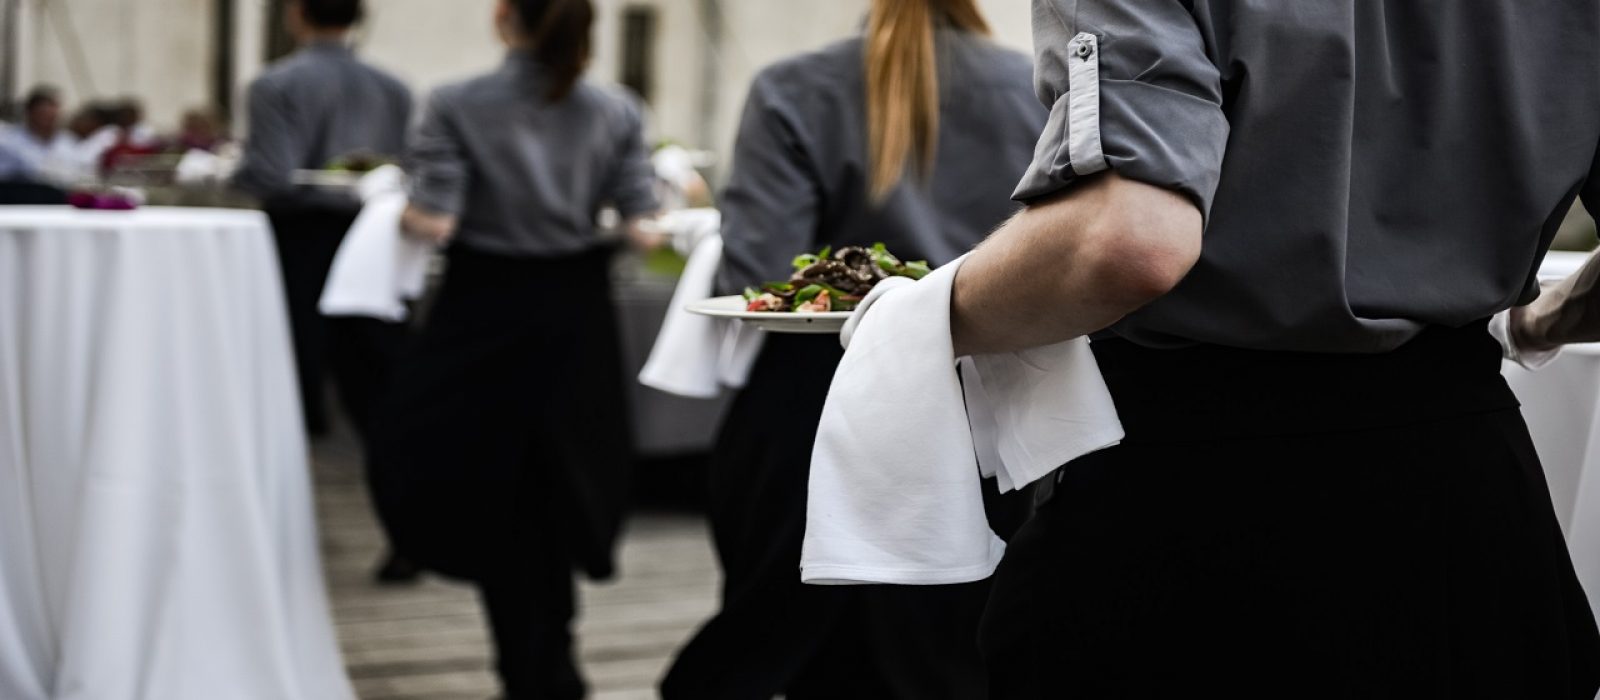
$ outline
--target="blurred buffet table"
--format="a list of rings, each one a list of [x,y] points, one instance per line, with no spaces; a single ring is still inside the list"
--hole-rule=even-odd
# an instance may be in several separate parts
[[[335,700],[354,697],[342,668],[321,574],[308,467],[281,288],[270,231],[262,213],[238,210],[149,208],[132,212],[92,212],[63,208],[0,207],[0,697],[9,700],[219,700]]]

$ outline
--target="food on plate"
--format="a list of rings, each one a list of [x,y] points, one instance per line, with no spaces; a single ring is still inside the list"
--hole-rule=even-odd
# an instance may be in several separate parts
[[[323,170],[331,172],[344,172],[360,174],[368,173],[385,165],[393,164],[392,160],[373,153],[358,151],[340,156],[329,163]]]
[[[749,312],[799,313],[851,312],[880,281],[893,277],[923,278],[932,271],[925,261],[904,262],[888,252],[884,244],[879,243],[870,248],[851,246],[834,251],[830,246],[817,254],[805,254],[796,257],[793,262],[795,272],[787,282],[770,282],[759,287],[746,289],[744,296]]]

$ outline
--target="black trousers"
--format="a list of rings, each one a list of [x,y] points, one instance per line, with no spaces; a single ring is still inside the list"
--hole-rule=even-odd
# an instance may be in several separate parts
[[[576,595],[572,559],[559,534],[563,529],[549,502],[534,510],[538,519],[527,523],[521,551],[510,557],[512,565],[491,570],[476,582],[494,644],[496,671],[502,683],[505,700],[580,700],[588,692],[576,660],[571,626],[576,612]],[[555,501],[557,494],[547,488],[542,492],[547,501]]]
[[[984,697],[984,674],[976,643],[977,626],[987,594],[987,583],[937,587],[861,586],[836,587],[802,585],[798,569],[804,529],[811,448],[831,377],[842,355],[836,337],[772,336],[735,404],[721,436],[712,469],[711,523],[724,576],[722,607],[681,652],[660,688],[666,700],[767,700],[782,693],[791,700],[830,699],[976,700]],[[1026,496],[1017,496],[990,511],[1027,509]],[[997,531],[1006,534],[1010,526],[997,522]]]
[[[52,185],[21,181],[0,181],[0,206],[17,205],[67,205],[67,193]]]
[[[358,211],[310,207],[276,206],[267,209],[273,227],[287,300],[303,411],[308,429],[314,434],[326,432],[329,422],[323,389],[330,368],[340,400],[355,430],[365,443],[369,437],[374,406],[385,391],[397,356],[406,339],[406,325],[365,318],[328,318],[317,309],[335,255]]]
[[[1114,340],[1095,347],[1129,434],[1124,445],[1066,465],[1052,497],[1014,539],[998,574],[984,624],[983,646],[995,699],[1169,697],[1592,700],[1600,683],[1600,638],[1561,537],[1539,461],[1513,398],[1499,374],[1499,350],[1479,323],[1465,329],[1432,331],[1394,354],[1358,357],[1257,353],[1213,348],[1153,352]]]

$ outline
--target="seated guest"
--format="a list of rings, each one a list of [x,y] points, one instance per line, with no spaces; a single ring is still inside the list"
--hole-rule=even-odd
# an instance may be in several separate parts
[[[127,97],[117,102],[113,108],[113,123],[123,132],[125,141],[133,147],[141,149],[153,149],[161,146],[161,138],[147,122],[143,103],[135,97]]]
[[[73,142],[72,136],[61,128],[62,103],[59,94],[54,88],[42,86],[32,90],[25,99],[22,120],[18,124],[0,126],[0,182],[19,182],[42,183],[62,180],[66,174],[61,170],[69,160]]]
[[[106,153],[120,141],[120,131],[114,123],[112,110],[104,104],[91,104],[79,109],[68,123],[67,130],[74,137],[73,156],[74,165],[80,172],[91,176],[99,173]]]
[[[111,109],[111,123],[115,128],[116,140],[102,155],[100,165],[105,172],[114,171],[120,166],[138,162],[142,157],[161,153],[165,145],[155,131],[145,123],[143,106],[137,99],[127,98],[115,104]]]
[[[213,151],[223,144],[225,140],[215,117],[207,110],[198,109],[188,111],[183,115],[180,132],[176,138],[175,145],[183,151],[196,150]]]
[[[73,141],[70,135],[60,129],[61,101],[58,93],[52,88],[40,86],[26,96],[21,123],[0,125],[0,204],[60,204],[65,202],[65,194],[54,184],[72,179],[71,158]]]

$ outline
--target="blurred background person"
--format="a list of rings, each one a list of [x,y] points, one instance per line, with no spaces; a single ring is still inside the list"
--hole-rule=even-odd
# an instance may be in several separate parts
[[[144,120],[144,107],[138,99],[129,97],[119,100],[107,106],[108,125],[101,130],[111,134],[110,145],[100,153],[99,167],[102,173],[110,174],[122,167],[137,165],[142,158],[163,152],[166,145],[161,138]]]
[[[62,128],[63,107],[59,91],[49,86],[39,86],[30,91],[22,101],[22,111],[18,123],[0,125],[0,180],[38,182],[45,181],[54,164],[66,158],[74,142],[71,133]]]
[[[316,437],[329,431],[330,416],[322,396],[328,365],[345,412],[362,442],[367,444],[373,406],[386,387],[392,365],[407,333],[404,324],[355,317],[325,318],[317,308],[334,258],[361,205],[349,192],[297,187],[292,180],[295,170],[320,170],[353,153],[396,159],[402,154],[413,107],[411,93],[399,80],[358,60],[347,43],[351,28],[363,18],[363,0],[295,0],[286,6],[284,22],[301,47],[252,84],[248,100],[250,134],[234,185],[260,199],[272,223],[287,295],[304,416],[309,432]],[[385,583],[414,581],[418,572],[403,558],[390,555],[380,564],[376,577]]]
[[[53,87],[41,86],[35,88],[25,97],[20,121],[15,124],[0,125],[0,204],[58,204],[64,202],[65,194],[55,186],[71,179],[74,141],[70,133],[61,128],[62,102],[59,92]]]
[[[123,132],[125,141],[134,148],[153,149],[160,147],[162,139],[152,126],[146,122],[144,105],[137,97],[123,97],[116,102],[113,111],[113,123]]]
[[[67,123],[67,131],[80,143],[89,139],[108,124],[97,109],[92,106],[85,106],[78,109]]]
[[[588,0],[505,0],[495,7],[495,25],[509,52],[499,69],[433,93],[407,158],[413,187],[405,227],[414,234],[448,244],[449,272],[420,337],[399,368],[392,400],[384,405],[369,471],[381,517],[397,545],[423,567],[477,584],[496,647],[497,669],[509,698],[578,698],[586,694],[570,632],[575,606],[575,566],[597,579],[610,578],[631,465],[631,433],[610,280],[611,251],[596,231],[595,215],[607,201],[621,213],[629,239],[642,248],[659,244],[638,222],[656,212],[655,181],[636,99],[586,82],[594,10]]]
[[[226,141],[222,128],[211,111],[202,109],[193,109],[183,115],[179,132],[174,141],[174,145],[179,151],[200,150],[213,152]]]
[[[115,122],[115,107],[105,102],[93,102],[79,108],[69,123],[68,129],[76,139],[73,157],[80,171],[90,176],[100,173],[107,153],[121,141],[121,132]]]
[[[391,356],[404,336],[402,327],[366,319],[321,317],[317,307],[332,260],[359,211],[359,202],[347,192],[296,186],[291,178],[296,170],[321,170],[347,154],[362,152],[397,159],[402,152],[413,105],[410,93],[398,80],[357,60],[347,43],[349,29],[363,17],[362,0],[297,0],[287,5],[284,21],[302,48],[278,63],[251,86],[248,100],[250,135],[234,185],[260,199],[273,224],[288,296],[305,418],[313,435],[326,433],[330,419],[322,398],[325,361],[330,360],[339,395],[355,429],[364,435],[372,401],[382,386]]]
[[[721,283],[725,293],[788,277],[796,253],[882,242],[899,257],[945,264],[966,252],[1017,209],[1010,199],[1012,185],[1028,166],[1047,114],[1034,97],[1030,59],[992,43],[987,22],[973,0],[874,0],[864,36],[773,65],[754,80],[735,147],[730,178],[723,200],[725,249]],[[724,576],[722,609],[683,650],[661,685],[667,700],[888,698],[973,700],[985,696],[985,678],[977,647],[978,621],[988,593],[986,583],[939,587],[827,587],[802,585],[798,575],[812,446],[831,378],[842,355],[837,336],[770,336],[721,434],[712,468],[710,517]],[[994,512],[1026,508],[1026,503],[1009,499]],[[1016,523],[997,523],[997,531],[1005,535]]]

